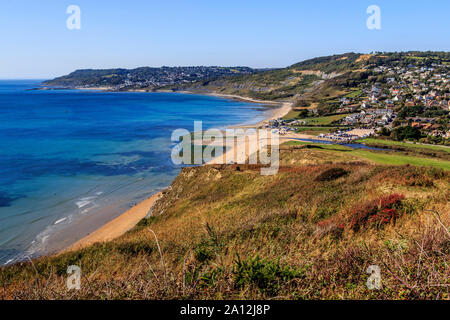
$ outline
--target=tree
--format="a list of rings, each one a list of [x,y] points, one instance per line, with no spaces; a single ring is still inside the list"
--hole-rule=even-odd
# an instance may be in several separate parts
[[[308,116],[308,110],[306,109],[302,109],[299,113],[299,118],[307,118]]]
[[[385,127],[382,127],[382,128],[379,133],[382,136],[390,136],[391,132],[390,130]]]
[[[391,135],[395,140],[399,141],[407,139],[418,140],[422,135],[420,129],[419,129],[415,127],[407,126],[403,126],[405,127],[400,127],[393,130],[391,134]]]

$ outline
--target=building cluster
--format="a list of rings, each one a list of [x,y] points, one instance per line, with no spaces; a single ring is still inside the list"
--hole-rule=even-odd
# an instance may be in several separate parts
[[[397,116],[395,112],[391,109],[385,108],[386,109],[365,108],[361,108],[361,112],[351,114],[347,116],[341,120],[341,124],[344,125],[363,127],[372,128],[381,127],[385,126],[391,128],[393,121]]]
[[[319,135],[319,137],[338,141],[349,141],[366,137],[373,135],[384,128],[390,130],[399,126],[410,126],[418,128],[429,136],[450,138],[448,118],[450,112],[449,71],[450,67],[442,64],[432,64],[426,67],[410,64],[406,66],[382,66],[372,67],[372,75],[376,76],[376,81],[368,81],[362,84],[354,93],[341,98],[337,109],[334,113],[347,115],[333,124],[341,128],[335,132]],[[307,121],[302,119],[290,120],[277,119],[270,121],[266,128],[275,130],[282,134],[294,131],[300,126],[308,125]],[[349,128],[342,131],[342,126]]]
[[[369,137],[375,134],[375,130],[373,129],[354,129],[350,128],[346,130],[339,130],[335,132],[326,134],[321,134],[317,137],[320,138],[327,139],[340,142],[350,142],[353,140],[365,138]]]
[[[281,135],[287,134],[287,133],[291,132],[295,132],[296,128],[294,127],[299,125],[304,124],[304,121],[297,120],[289,121],[284,120],[280,118],[278,119],[269,120],[269,121],[268,125],[264,126],[265,129],[270,129],[277,132]]]
[[[147,88],[154,89],[169,86],[186,84],[208,79],[212,79],[241,74],[250,74],[257,71],[247,67],[230,67],[208,66],[192,66],[190,67],[165,67],[157,68],[145,67],[129,70],[111,71],[111,75],[101,76],[95,84],[91,83],[80,87],[87,87],[107,86],[114,90],[126,89]]]
[[[370,94],[370,102],[377,105],[381,104],[390,107],[401,103],[407,106],[422,105],[429,108],[434,106],[439,107],[445,110],[450,110],[450,93],[448,92],[450,75],[449,72],[449,66],[434,64],[430,67],[419,67],[411,64],[406,67],[377,67],[373,71],[386,75],[386,83],[380,84],[375,84],[366,92]]]
[[[395,66],[379,66],[373,69],[374,73],[381,76],[382,81],[369,84],[362,88],[361,94],[353,98],[341,98],[338,112],[351,114],[343,118],[340,124],[362,128],[380,129],[384,127],[392,129],[395,119],[399,120],[396,125],[404,126],[409,125],[419,128],[427,133],[427,135],[449,137],[449,131],[444,129],[438,116],[432,116],[398,117],[400,111],[404,108],[421,107],[422,114],[432,110],[438,111],[437,115],[448,115],[450,110],[450,102],[449,81],[450,77],[449,66],[440,64],[433,64],[429,67],[410,65],[405,67]]]

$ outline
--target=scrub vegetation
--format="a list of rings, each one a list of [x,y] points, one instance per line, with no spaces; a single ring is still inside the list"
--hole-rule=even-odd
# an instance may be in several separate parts
[[[151,218],[143,220],[124,236],[107,243],[100,243],[81,250],[13,265],[0,270],[0,298],[19,299],[263,299],[448,299],[450,238],[449,173],[442,168],[425,166],[378,164],[340,146],[325,148],[302,143],[282,145],[278,175],[262,176],[258,165],[212,165],[184,168],[153,208]],[[81,290],[66,290],[67,269],[68,265],[79,265],[82,270]],[[382,289],[370,291],[365,284],[370,275],[365,272],[370,265],[377,265],[381,268]]]

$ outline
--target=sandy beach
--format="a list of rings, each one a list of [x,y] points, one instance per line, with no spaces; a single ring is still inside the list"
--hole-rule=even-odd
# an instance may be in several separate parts
[[[269,124],[269,121],[284,117],[286,115],[291,111],[293,103],[289,102],[283,102],[280,108],[275,109],[267,111],[271,114],[268,117],[254,125],[246,125],[234,126],[234,127],[245,128],[260,127]]]
[[[109,241],[119,237],[131,229],[141,220],[146,217],[154,203],[161,197],[161,192],[160,192],[141,202],[131,208],[124,213],[75,243],[62,251],[61,253],[81,249],[95,243]]]
[[[197,94],[218,97],[233,100],[237,100],[254,103],[260,104],[264,104],[272,106],[279,106],[278,108],[274,108],[267,111],[268,115],[265,119],[255,124],[247,125],[229,126],[229,128],[249,128],[263,126],[267,124],[271,120],[277,119],[283,117],[291,111],[293,103],[289,101],[282,102],[278,101],[260,100],[248,97],[230,94],[224,94],[220,93],[212,92],[199,93],[190,91],[180,91],[162,90],[158,90],[154,92],[174,93],[193,94]],[[78,87],[77,90],[87,90],[100,91],[107,92],[113,89],[110,87],[92,87],[86,88]],[[150,92],[145,89],[134,89],[132,90],[128,90],[128,92]]]
[[[68,247],[58,252],[61,253],[81,249],[96,243],[110,241],[122,235],[131,229],[141,220],[146,216],[153,205],[161,196],[161,192],[160,192],[134,206],[116,218],[110,221],[98,229],[89,234]],[[212,93],[208,95],[229,99],[237,99],[254,103],[277,105],[281,107],[269,111],[268,117],[256,124],[243,126],[235,126],[234,128],[238,127],[242,128],[259,127],[267,124],[269,120],[280,118],[287,114],[292,109],[292,102],[279,102],[256,100],[251,98],[234,95]],[[211,164],[217,161],[217,159],[215,159],[208,164]],[[192,92],[179,92],[181,93],[192,94]],[[232,150],[231,152],[235,153],[236,150]],[[234,153],[234,158],[238,157]],[[244,156],[248,157],[248,153]]]
[[[224,94],[218,93],[212,92],[214,93],[204,93],[206,95],[228,99],[231,99],[260,104],[264,104],[274,106],[279,106],[278,108],[274,108],[267,111],[267,117],[259,122],[254,124],[247,125],[243,125],[229,126],[229,128],[252,128],[267,125],[270,120],[281,118],[288,114],[292,110],[293,103],[289,101],[282,102],[278,101],[260,100],[255,99],[248,97],[230,94]],[[195,92],[187,91],[180,91],[180,93],[191,94],[196,94]]]
[[[105,91],[112,90],[112,87],[77,87],[74,89],[78,90],[95,91]]]

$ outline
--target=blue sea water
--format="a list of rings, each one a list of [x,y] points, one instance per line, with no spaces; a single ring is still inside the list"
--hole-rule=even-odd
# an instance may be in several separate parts
[[[93,215],[102,210],[115,210],[117,215],[132,204],[169,185],[181,168],[172,164],[170,157],[171,145],[170,137],[172,130],[179,128],[193,130],[193,120],[202,120],[204,128],[216,128],[262,119],[264,106],[206,96],[171,93],[112,93],[70,90],[26,90],[39,85],[39,81],[23,80],[12,81],[1,80],[0,85],[0,264],[44,253],[51,233],[70,227],[72,223]]]

